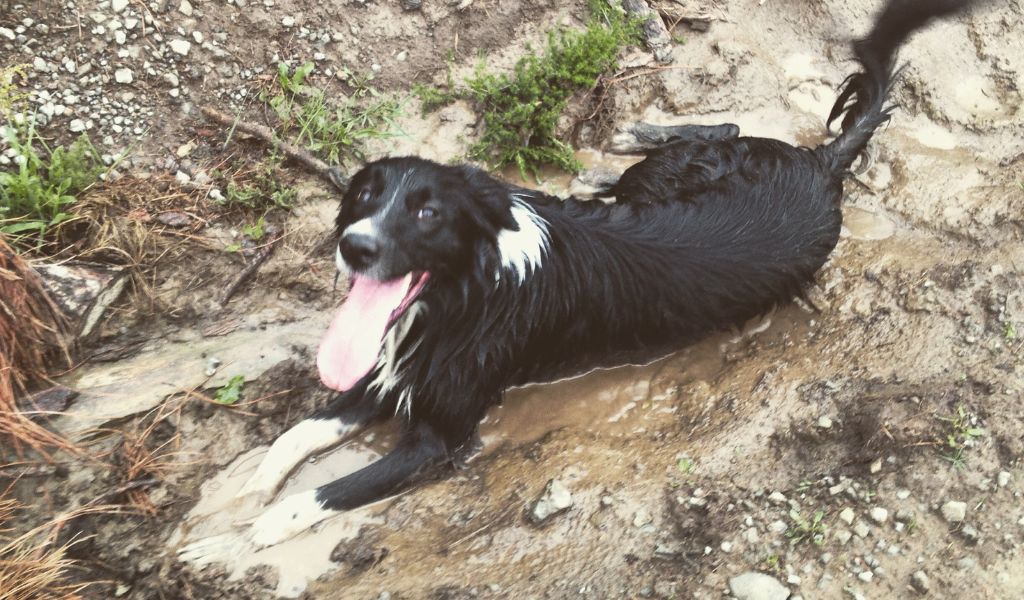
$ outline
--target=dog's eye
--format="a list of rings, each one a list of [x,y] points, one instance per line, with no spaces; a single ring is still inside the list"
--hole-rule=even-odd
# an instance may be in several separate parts
[[[357,201],[360,203],[364,203],[368,202],[371,198],[371,192],[369,188],[363,188],[357,197]]]
[[[433,219],[439,216],[439,212],[435,207],[425,206],[420,208],[417,214],[417,218],[421,220],[428,220]]]

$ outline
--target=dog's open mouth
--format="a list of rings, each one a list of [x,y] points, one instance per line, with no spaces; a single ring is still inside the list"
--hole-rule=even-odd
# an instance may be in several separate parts
[[[371,370],[377,362],[382,340],[389,327],[405,312],[421,291],[429,278],[429,272],[416,272],[388,281],[379,281],[353,273],[349,293],[331,323],[319,348],[317,364],[321,380],[327,387],[339,391],[346,391]]]

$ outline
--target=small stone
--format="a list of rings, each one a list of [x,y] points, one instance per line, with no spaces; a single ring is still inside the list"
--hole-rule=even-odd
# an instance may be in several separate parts
[[[194,40],[196,43],[201,45],[204,41],[204,36],[202,32],[200,31],[193,31],[192,36]]]
[[[882,468],[882,459],[880,458],[870,464],[869,469],[870,474],[876,474],[880,472]]]
[[[189,17],[193,15],[193,8],[189,0],[182,0],[179,6],[179,12],[184,15]]]
[[[848,530],[844,529],[838,529],[834,534],[835,539],[842,545],[844,545],[848,543],[852,537],[853,534]]]
[[[830,429],[833,425],[833,421],[830,417],[826,416],[821,416],[817,422],[817,427],[824,429]]]
[[[826,565],[830,563],[833,557],[832,553],[826,552],[819,557],[819,561],[824,565]]]
[[[774,504],[785,504],[787,501],[787,497],[780,492],[776,491],[771,493],[768,497],[769,501]]]
[[[964,525],[960,532],[960,533],[968,542],[973,543],[977,543],[979,539],[980,535],[978,531],[974,526],[970,525]]]
[[[132,588],[130,585],[123,584],[119,584],[116,588],[114,593],[115,597],[119,598],[123,597],[129,593]]]
[[[187,56],[190,50],[192,43],[183,39],[176,39],[170,41],[168,44],[172,51],[182,56]]]
[[[0,27],[0,37],[1,37],[10,41],[16,41],[16,35],[14,31],[10,29],[4,27]]]
[[[902,523],[911,523],[914,519],[914,514],[910,509],[901,508],[896,511],[894,518],[897,522]]]
[[[720,546],[720,549],[725,553],[730,553],[733,548],[733,543],[729,541],[723,541]]]
[[[785,533],[788,529],[788,525],[784,521],[776,520],[769,525],[769,530],[774,533],[779,534]]]
[[[133,82],[133,73],[130,69],[126,68],[121,68],[116,70],[114,76],[117,83],[125,84],[129,84]]]
[[[70,122],[69,128],[72,133],[78,133],[86,130],[86,125],[84,121],[80,119],[75,119]]]
[[[745,531],[743,535],[746,542],[750,544],[756,544],[759,540],[759,533],[755,527],[750,527]]]
[[[930,581],[928,576],[924,571],[918,570],[911,575],[910,582],[912,587],[921,594],[927,594],[930,589]]]
[[[866,583],[870,583],[874,576],[873,572],[869,570],[865,570],[857,575],[858,579]]]
[[[403,62],[407,60],[408,56],[408,51],[403,50],[396,55],[396,60]]]
[[[127,37],[125,32],[121,30],[116,30],[114,36],[115,42],[119,45],[123,45],[126,43]]]
[[[168,83],[172,87],[179,87],[179,79],[177,75],[173,73],[167,73],[162,76],[164,81]]]
[[[997,476],[997,483],[998,487],[1003,488],[1007,487],[1011,479],[1010,473],[1006,471],[1000,471]]]
[[[869,512],[869,515],[872,520],[878,524],[882,524],[886,522],[888,518],[888,510],[884,508],[880,507],[872,507]]]
[[[536,524],[542,524],[555,515],[565,511],[573,505],[572,496],[568,489],[558,479],[552,479],[548,483],[543,494],[536,502],[530,514],[531,520]]]
[[[291,28],[295,26],[296,22],[295,18],[291,16],[285,16],[281,22],[283,27],[287,28]]]
[[[845,507],[839,514],[839,519],[846,523],[848,525],[852,525],[855,518],[855,512],[849,507]]]
[[[790,590],[774,578],[762,573],[748,572],[729,579],[729,588],[733,596],[739,600],[786,600],[790,595]]]
[[[949,523],[958,523],[963,521],[966,516],[967,505],[965,502],[957,501],[949,501],[941,506],[941,514]]]
[[[33,69],[39,72],[49,72],[50,70],[49,66],[46,61],[46,60],[41,57],[37,56],[33,58]]]
[[[191,177],[185,172],[178,170],[175,175],[175,179],[178,184],[182,186],[189,184],[191,181]]]
[[[650,514],[645,509],[641,509],[635,512],[633,521],[633,525],[638,528],[642,527],[652,522],[652,518]]]
[[[221,360],[212,356],[207,359],[206,367],[204,373],[206,377],[212,377],[216,373],[218,368],[221,366],[222,362]]]
[[[910,497],[911,493],[910,491],[905,489],[901,489],[896,492],[896,497],[900,500],[904,500]]]
[[[187,226],[191,222],[191,218],[184,213],[173,211],[159,214],[157,217],[157,221],[169,227],[175,228],[179,228]]]
[[[128,5],[130,0],[112,0],[111,7],[115,13],[119,13],[123,12]]]
[[[856,535],[861,538],[866,538],[870,534],[870,530],[869,526],[862,521],[859,521],[853,526],[853,530]]]

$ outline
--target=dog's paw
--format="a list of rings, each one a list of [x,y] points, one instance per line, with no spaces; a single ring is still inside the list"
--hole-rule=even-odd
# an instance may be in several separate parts
[[[251,551],[251,543],[245,533],[236,531],[213,536],[198,540],[181,548],[177,552],[178,559],[201,567],[213,563],[225,563],[242,553]]]
[[[307,530],[316,524],[339,513],[339,511],[325,509],[316,498],[316,489],[289,496],[268,509],[254,521],[249,531],[249,537],[257,547],[273,546]]]

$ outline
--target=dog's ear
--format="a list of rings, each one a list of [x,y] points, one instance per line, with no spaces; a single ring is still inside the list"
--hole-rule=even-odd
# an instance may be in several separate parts
[[[473,167],[463,166],[461,170],[466,183],[466,189],[478,211],[470,211],[479,225],[493,235],[502,229],[518,230],[518,225],[511,212],[512,200],[509,188],[481,170]]]
[[[335,166],[328,169],[327,173],[330,180],[341,193],[345,193],[347,189],[349,181],[347,177],[342,172],[339,167]]]

